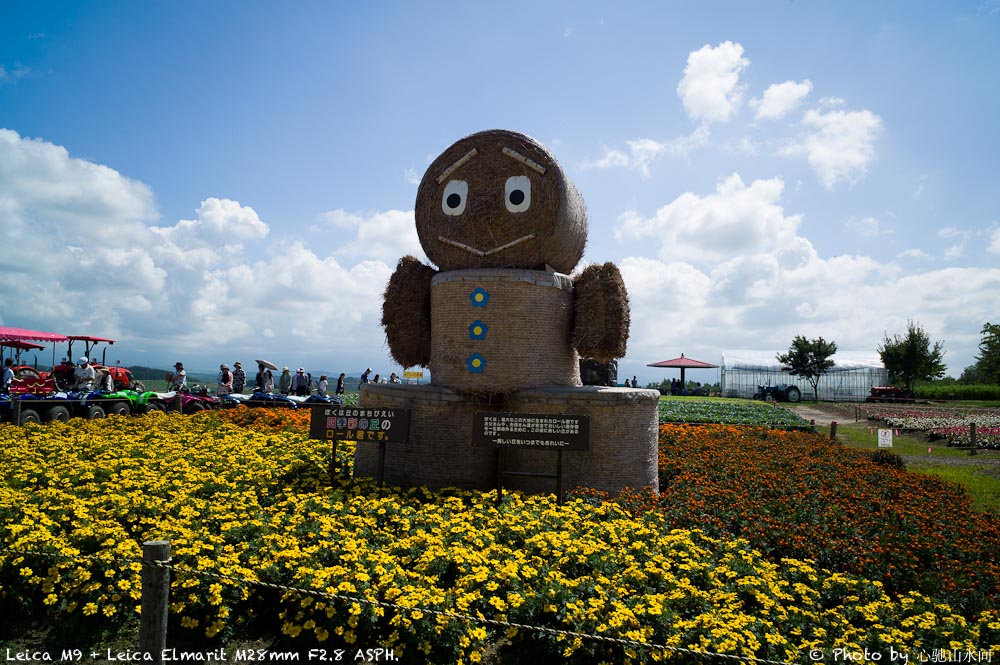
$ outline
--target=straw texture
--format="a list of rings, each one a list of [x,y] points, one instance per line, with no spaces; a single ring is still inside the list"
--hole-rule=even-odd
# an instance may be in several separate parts
[[[463,138],[444,151],[428,168],[418,188],[415,215],[420,242],[429,259],[443,271],[466,268],[506,268],[551,269],[564,273],[570,273],[583,255],[587,233],[586,209],[582,198],[549,151],[535,140],[523,134],[506,130],[487,130]]]
[[[573,314],[573,285],[566,275],[528,270],[500,269],[473,269],[438,273],[431,282],[431,382],[436,385],[444,385],[466,392],[484,395],[502,394],[528,387],[550,385],[581,386],[578,358],[570,343]]]
[[[431,281],[436,273],[432,268],[423,264],[413,256],[405,256],[399,260],[397,267],[389,281],[384,294],[382,321],[391,355],[402,367],[428,366],[431,355],[431,306],[430,289]]]
[[[625,356],[630,324],[630,312],[627,292],[619,270],[615,264],[609,262],[602,265],[589,265],[574,281],[576,294],[574,327],[572,336],[573,344],[581,356],[605,363]]]

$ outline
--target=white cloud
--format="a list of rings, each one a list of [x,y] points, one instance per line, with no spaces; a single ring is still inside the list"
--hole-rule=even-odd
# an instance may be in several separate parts
[[[808,162],[825,187],[831,190],[839,182],[855,183],[867,173],[868,166],[875,156],[874,143],[883,128],[882,118],[870,111],[850,111],[832,110],[825,112],[813,109],[806,112],[802,125],[810,132],[800,140],[781,151],[787,155],[806,155]]]
[[[779,119],[796,109],[807,96],[811,93],[813,86],[809,78],[801,82],[788,81],[778,84],[773,84],[766,89],[761,99],[754,98],[750,102],[751,107],[756,110],[755,119]]]
[[[845,224],[846,228],[854,232],[863,237],[870,238],[881,234],[881,226],[879,220],[869,216],[861,218],[851,217]]]
[[[193,218],[155,226],[158,215],[150,188],[107,167],[71,157],[64,148],[42,141],[23,138],[9,130],[0,130],[0,235],[9,241],[3,257],[5,288],[0,291],[1,322],[7,325],[107,336],[119,340],[114,351],[133,355],[141,348],[153,354],[146,365],[182,359],[191,367],[218,367],[218,362],[269,356],[281,363],[316,364],[350,348],[344,359],[364,365],[386,358],[380,324],[381,295],[397,257],[418,247],[411,212],[390,211],[356,216],[337,211],[329,215],[344,249],[335,255],[321,256],[299,242],[280,239],[264,244],[270,229],[250,205],[212,196],[201,201]]]
[[[931,256],[922,250],[917,248],[913,248],[904,251],[898,254],[896,258],[927,260],[934,260]]]
[[[715,48],[707,45],[689,54],[683,77],[677,87],[677,91],[689,116],[694,120],[707,123],[728,121],[735,115],[742,103],[744,88],[739,82],[740,73],[751,64],[743,55],[744,50],[741,44],[725,41]]]
[[[782,179],[756,180],[747,187],[737,173],[717,183],[716,192],[704,197],[688,192],[656,211],[653,217],[645,218],[634,211],[628,211],[621,216],[616,231],[617,237],[654,238],[659,242],[659,257],[667,261],[682,260],[697,263],[726,260],[735,256],[773,251],[793,244],[800,216],[785,216],[779,202],[784,186]]]
[[[0,84],[15,81],[26,76],[30,73],[30,69],[17,62],[12,69],[7,69],[4,65],[0,64]]]
[[[321,232],[326,228],[351,231],[356,237],[341,240],[335,255],[345,257],[364,257],[380,260],[393,265],[399,258],[408,254],[426,260],[419,242],[414,217],[414,211],[402,211],[398,210],[359,212],[350,213],[341,209],[321,213],[318,217],[320,224],[318,228]]]
[[[988,252],[996,254],[1000,254],[1000,225],[997,225],[988,232],[990,240],[987,249]]]
[[[971,234],[968,230],[960,229],[956,227],[948,226],[940,229],[937,234],[939,238],[955,241],[952,245],[946,249],[943,256],[947,260],[951,260],[959,258],[964,255],[966,245]]]
[[[650,164],[662,155],[667,155],[687,157],[689,153],[708,144],[710,133],[707,125],[700,125],[689,135],[662,142],[651,139],[637,139],[626,141],[628,152],[618,149],[605,149],[604,155],[600,159],[582,162],[579,167],[586,169],[626,168],[638,171],[643,178],[650,177]]]

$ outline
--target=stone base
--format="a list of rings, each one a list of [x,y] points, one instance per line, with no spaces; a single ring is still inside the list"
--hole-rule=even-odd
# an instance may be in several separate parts
[[[523,390],[504,397],[480,398],[435,385],[369,384],[362,387],[360,405],[366,408],[387,407],[410,409],[409,443],[386,445],[384,481],[399,486],[455,487],[484,490],[496,489],[498,452],[492,447],[472,444],[473,413],[477,411],[504,411],[524,413],[587,415],[591,418],[591,450],[584,452],[568,451],[563,453],[563,489],[584,486],[614,493],[626,487],[658,489],[658,391],[628,388],[553,386]],[[551,450],[506,450],[505,470],[555,474],[557,454]],[[355,476],[376,476],[378,463],[378,445],[358,441],[355,458]],[[555,493],[555,480],[517,477],[505,479],[504,487],[534,493]]]

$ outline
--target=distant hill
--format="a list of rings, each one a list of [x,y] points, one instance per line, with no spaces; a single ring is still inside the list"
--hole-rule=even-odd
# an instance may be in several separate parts
[[[153,368],[142,366],[137,366],[133,365],[126,368],[132,373],[134,379],[141,380],[163,380],[165,374],[172,371],[163,369]]]

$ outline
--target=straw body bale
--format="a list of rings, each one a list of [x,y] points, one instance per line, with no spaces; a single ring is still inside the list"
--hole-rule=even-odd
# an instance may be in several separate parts
[[[601,265],[589,265],[574,281],[576,294],[575,303],[575,318],[572,338],[574,347],[579,351],[580,355],[606,363],[625,356],[630,322],[630,313],[627,292],[619,270],[612,262]]]
[[[411,255],[401,258],[385,290],[382,321],[392,357],[403,367],[428,366],[431,354],[431,329],[430,290],[431,280],[437,272]]]
[[[580,382],[578,357],[569,342],[573,318],[573,284],[566,275],[538,271],[510,269],[471,269],[442,272],[433,277],[431,291],[431,382],[468,392],[487,395],[506,393],[523,388],[548,385],[579,386]]]

